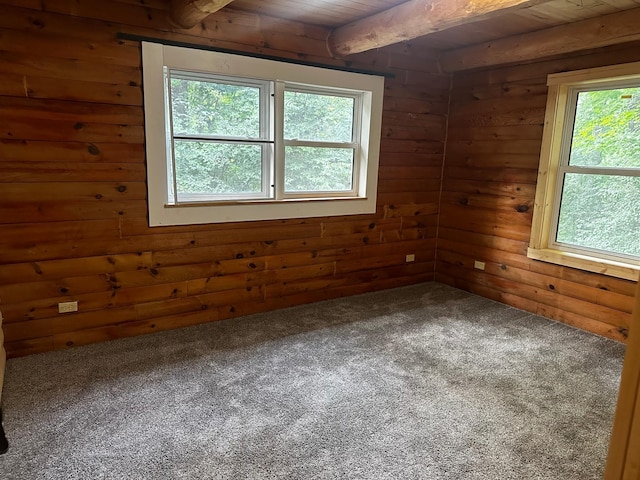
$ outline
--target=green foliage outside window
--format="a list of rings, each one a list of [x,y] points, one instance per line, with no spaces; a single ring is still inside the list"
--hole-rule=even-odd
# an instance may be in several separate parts
[[[183,194],[223,194],[231,195],[241,193],[260,193],[262,186],[262,157],[260,145],[252,145],[228,143],[188,141],[179,141],[174,141],[176,172],[176,180],[178,195]]]
[[[178,199],[182,195],[211,195],[260,194],[263,187],[263,163],[267,157],[264,150],[272,148],[261,135],[266,129],[260,125],[261,91],[259,86],[229,83],[174,76],[171,80],[171,112],[174,140],[175,175]],[[351,97],[286,90],[284,100],[284,139],[308,142],[351,143],[353,138],[355,100]],[[285,192],[319,191],[350,191],[353,182],[354,149],[312,145],[299,145],[285,147]],[[179,138],[192,135],[199,138]]]
[[[186,135],[247,138],[260,138],[260,91],[258,87],[178,78],[171,78],[173,136]],[[175,173],[178,198],[181,194],[218,195],[228,195],[262,192],[262,146],[258,144],[234,143],[215,141],[174,140]]]
[[[294,91],[286,91],[284,97],[284,137],[288,140],[299,140],[315,142],[337,142],[348,143],[352,141],[353,131],[354,99],[350,97],[344,97]],[[353,149],[301,146],[290,146],[285,148],[285,190],[290,192],[309,191],[349,191],[352,187],[353,165]]]
[[[200,81],[191,79],[171,78],[171,85],[173,134],[212,135],[217,136],[259,138],[260,132],[259,88],[253,86],[237,85],[208,81]]]
[[[565,174],[557,235],[557,241],[565,243],[630,255],[640,256],[640,177],[632,176],[591,174],[575,172]],[[578,97],[569,162],[569,166],[640,169],[640,87],[581,92]]]

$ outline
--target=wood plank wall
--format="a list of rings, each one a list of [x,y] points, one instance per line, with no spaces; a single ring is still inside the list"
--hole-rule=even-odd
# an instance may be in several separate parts
[[[434,54],[411,51],[411,46],[390,47],[349,61],[354,66],[394,73],[397,77],[386,81],[378,211],[371,215],[197,226],[148,228],[147,218],[142,97],[139,43],[115,40],[117,31],[327,63],[341,63],[328,57],[323,28],[226,10],[188,31],[171,31],[162,0],[0,0],[0,308],[5,316],[6,350],[13,357],[172,328],[434,279],[435,238],[450,77],[438,74]],[[57,302],[78,300],[79,313],[57,314]],[[405,254],[416,253],[416,263],[405,263]]]
[[[454,76],[444,171],[440,223],[437,246],[436,280],[584,329],[619,340],[626,340],[633,302],[635,283],[528,259],[526,253],[529,239],[547,93],[546,76],[551,73],[636,61],[640,60],[640,47],[637,43],[531,64],[460,73]],[[474,259],[487,263],[484,271],[474,269]]]

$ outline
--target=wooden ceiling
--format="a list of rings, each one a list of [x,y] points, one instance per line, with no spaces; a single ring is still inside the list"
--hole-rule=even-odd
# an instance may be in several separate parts
[[[287,0],[235,0],[233,7],[242,10],[257,13],[333,28],[343,25],[391,8],[407,1],[408,0],[309,0],[305,1]]]
[[[640,7],[640,0],[554,0],[547,3],[525,8],[513,13],[508,13],[502,16],[437,33],[426,39],[431,47],[440,50],[449,50],[511,36],[544,29],[563,24],[576,22],[583,20],[621,11]]]
[[[408,0],[308,0],[304,1],[294,0],[235,0],[229,7],[256,13],[334,28],[385,10],[403,3]],[[563,23],[570,22],[640,6],[640,0],[556,0],[524,9],[519,12],[512,14],[506,19],[493,22],[496,27],[512,21],[532,29],[538,29]]]
[[[326,0],[139,0],[146,1],[167,2],[169,18],[172,24],[179,29],[191,29],[208,17],[212,19],[226,11],[232,11],[277,18],[307,24],[326,32],[326,42],[329,53],[337,59],[345,59],[350,55],[408,41],[415,47],[441,51],[440,64],[444,71],[457,71],[504,63],[519,62],[586,49],[640,40],[640,0]]]
[[[566,23],[570,23],[606,14],[640,7],[640,0],[552,0],[502,15],[433,33],[420,38],[419,42],[439,50],[448,50],[523,33],[539,30]],[[405,0],[272,0],[235,0],[225,8],[240,10],[332,28],[336,28],[397,6],[407,1]]]

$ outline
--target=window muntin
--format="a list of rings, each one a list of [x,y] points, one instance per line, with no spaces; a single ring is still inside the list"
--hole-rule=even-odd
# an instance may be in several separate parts
[[[142,42],[143,78],[149,219],[149,226],[195,224],[362,214],[376,212],[377,182],[384,85],[384,77],[335,70],[204,50]],[[228,132],[205,126],[194,129],[180,128],[176,139],[171,130],[171,90],[167,83],[167,71],[181,73],[192,81],[230,84],[241,87],[254,81],[266,83],[271,91],[266,97],[270,111],[264,122],[267,132],[256,139],[253,134]],[[286,140],[291,143],[285,147],[283,112],[285,90],[308,91],[318,95],[354,98],[352,130],[355,147],[339,140],[310,138]],[[270,161],[262,161],[262,191],[258,193],[254,182],[224,184],[213,187],[203,177],[232,166],[222,154],[215,156],[215,152],[242,147],[248,150],[253,141],[265,142],[260,154]],[[333,183],[303,182],[297,186],[287,186],[285,180],[285,156],[303,153],[305,148],[320,148],[316,161],[321,164],[330,153],[342,163],[344,175],[325,175],[324,180],[333,178]],[[195,169],[180,156],[190,149],[201,149],[206,157]],[[228,123],[241,127],[247,125],[230,114]],[[257,164],[255,160],[250,163],[251,178],[255,179]],[[179,168],[174,168],[174,152],[178,155]],[[182,196],[174,192],[183,189]]]
[[[569,88],[564,133],[558,172],[550,244],[557,248],[617,260],[640,261],[640,204],[637,200],[640,196],[640,86],[620,86],[618,82],[608,82],[594,86]]]

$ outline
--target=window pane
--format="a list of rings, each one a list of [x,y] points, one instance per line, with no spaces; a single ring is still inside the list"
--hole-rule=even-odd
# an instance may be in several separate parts
[[[237,144],[191,141],[175,141],[176,182],[178,195],[178,201],[195,201],[187,197],[195,195],[205,200],[214,196],[246,194],[259,194],[262,190],[262,146],[258,145]]]
[[[571,148],[569,165],[635,168],[640,168],[640,87],[579,92]]]
[[[610,251],[616,253],[640,256],[640,177],[624,177],[620,176],[577,174],[569,173],[565,175],[557,236],[557,241],[574,245]]]
[[[284,138],[290,140],[300,140],[334,142],[351,142],[353,134],[354,99],[344,97],[292,91],[285,91],[284,100]]]
[[[210,81],[201,81],[189,79],[171,78],[171,91],[173,130],[174,135],[207,135],[248,138],[260,138],[260,88],[251,86],[236,85]]]
[[[312,147],[285,147],[285,192],[296,192],[307,191],[311,192],[320,191],[348,191],[352,189],[353,167],[353,149],[343,149]]]

